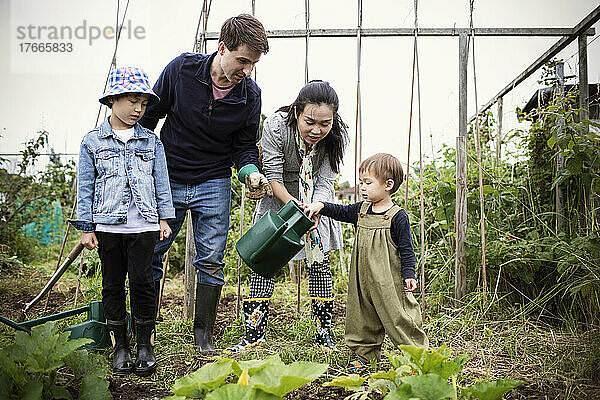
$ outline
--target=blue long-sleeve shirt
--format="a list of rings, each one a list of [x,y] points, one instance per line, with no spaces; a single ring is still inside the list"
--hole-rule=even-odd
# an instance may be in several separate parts
[[[402,271],[402,275],[404,279],[415,279],[415,267],[416,261],[408,217],[407,213],[402,209],[394,215],[391,221],[390,232],[391,237],[398,250],[398,254],[401,259]],[[324,206],[320,214],[342,222],[351,223],[356,227],[361,206],[363,201],[349,205],[345,205],[323,202]],[[385,214],[385,211],[380,213],[373,212],[371,204],[368,209],[367,214],[380,215]]]
[[[154,130],[159,120],[167,116],[160,132],[160,137],[165,149],[170,179],[179,183],[196,184],[212,179],[230,177],[233,164],[239,172],[245,166],[251,164],[258,167],[258,133],[261,111],[261,92],[258,86],[250,77],[246,77],[231,90],[224,98],[214,99],[212,92],[212,80],[210,76],[210,66],[217,52],[210,55],[185,53],[177,57],[167,65],[154,86],[153,90],[161,99],[159,103],[148,108],[139,123],[146,128]]]

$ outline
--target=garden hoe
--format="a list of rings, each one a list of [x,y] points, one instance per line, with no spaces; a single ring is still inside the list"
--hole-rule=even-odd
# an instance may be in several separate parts
[[[43,324],[47,322],[61,319],[88,312],[88,320],[82,323],[66,328],[65,331],[70,331],[70,339],[84,338],[88,338],[95,341],[85,346],[88,349],[92,349],[105,348],[110,346],[110,340],[108,335],[108,331],[104,316],[102,302],[100,301],[95,301],[86,306],[36,319],[17,323],[1,316],[0,317],[0,322],[4,323],[17,330],[26,332],[30,332],[32,327]],[[83,244],[78,243],[73,249],[53,275],[39,294],[31,301],[26,304],[22,311],[23,316],[46,295],[47,295],[58,280],[72,263],[79,255],[84,248]]]

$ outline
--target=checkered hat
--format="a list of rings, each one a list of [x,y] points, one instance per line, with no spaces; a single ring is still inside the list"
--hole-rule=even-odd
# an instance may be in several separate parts
[[[110,85],[107,91],[99,98],[99,102],[110,107],[110,104],[108,100],[109,97],[125,93],[144,93],[150,95],[149,97],[148,106],[158,103],[160,99],[153,91],[149,84],[148,76],[146,74],[141,68],[133,67],[119,67],[110,72]]]

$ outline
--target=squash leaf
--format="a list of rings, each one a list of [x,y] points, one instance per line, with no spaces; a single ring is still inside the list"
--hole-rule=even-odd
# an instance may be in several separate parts
[[[335,378],[329,382],[323,384],[323,386],[333,386],[342,387],[348,390],[353,390],[362,386],[362,385],[366,379],[356,374],[352,374],[348,376],[341,376]]]
[[[496,381],[480,382],[465,388],[461,390],[461,396],[467,399],[494,400],[501,400],[504,394],[513,389],[521,385],[526,384],[526,382],[519,380],[501,379]]]
[[[393,370],[385,371],[379,371],[370,375],[369,378],[372,379],[385,379],[389,380],[394,381],[394,380],[398,374],[396,370],[392,369]]]
[[[106,361],[105,357],[99,354],[88,352],[84,350],[77,350],[68,355],[64,360],[65,364],[71,368],[76,375],[93,375],[102,378],[106,376],[107,372]]]
[[[177,380],[175,382],[172,392],[177,395],[192,397],[202,397],[206,392],[214,390],[222,386],[229,375],[233,373],[233,365],[234,361],[230,359],[220,359],[213,363],[206,364],[196,371]]]
[[[206,396],[205,400],[280,400],[282,398],[252,387],[234,384],[228,384],[210,393]]]
[[[52,385],[49,389],[51,390],[49,390],[52,394],[52,399],[59,399],[72,400],[72,397],[69,391],[64,387],[56,385]]]
[[[23,389],[21,400],[42,400],[42,393],[43,387],[42,383],[36,381],[32,381]]]
[[[455,398],[456,393],[453,386],[439,376],[434,374],[424,374],[426,375],[410,376],[401,378],[402,384],[395,390],[389,393],[384,399],[387,400],[406,400],[410,399],[433,400],[444,400],[450,398]]]
[[[283,364],[275,366],[268,366],[257,371],[250,379],[249,384],[268,393],[281,397],[287,393],[292,391],[312,381],[322,375],[328,369],[328,364],[324,364],[299,361],[287,365]]]
[[[234,361],[232,365],[233,371],[234,374],[239,377],[243,370],[247,370],[249,375],[251,376],[259,370],[263,368],[267,365],[284,365],[279,356],[279,355],[275,354],[262,360]]]
[[[52,321],[32,328],[30,333],[20,331],[15,333],[15,342],[5,348],[9,357],[18,362],[23,362],[27,372],[35,372],[46,373],[56,370],[64,364],[62,359],[66,356],[85,344],[93,342],[93,339],[79,339],[69,340],[70,332],[55,333],[55,323]]]
[[[104,379],[104,376],[99,377],[99,376],[90,374],[83,377],[81,384],[79,396],[78,400],[109,400],[113,398],[109,390],[109,384],[108,380]]]

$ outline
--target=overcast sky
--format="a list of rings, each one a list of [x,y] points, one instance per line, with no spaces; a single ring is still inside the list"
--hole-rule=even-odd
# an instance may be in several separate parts
[[[114,48],[110,26],[115,24],[117,1],[67,0],[0,0],[0,50],[2,54],[0,61],[0,153],[18,152],[41,129],[48,130],[51,146],[58,152],[77,153],[82,136],[94,126],[104,83]],[[362,57],[363,157],[383,150],[406,160],[412,60],[412,38],[362,38]],[[117,56],[118,65],[135,65],[144,68],[153,83],[171,58],[192,49],[202,1],[179,0],[168,3],[161,0],[131,0]],[[458,38],[420,38],[419,44],[423,130],[423,151],[428,158],[445,143],[454,146],[458,130]],[[573,27],[598,5],[597,0],[528,0],[479,1],[475,0],[474,27]],[[484,104],[560,38],[481,38],[475,40],[478,101]],[[318,39],[310,40],[309,79],[327,79],[337,91],[341,102],[341,114],[354,137],[356,105],[356,38]],[[270,39],[270,52],[261,58],[257,68],[257,81],[263,91],[263,113],[269,115],[279,106],[291,103],[304,82],[304,39]],[[365,0],[363,6],[363,28],[413,27],[413,0]],[[304,0],[256,0],[256,15],[268,29],[304,29]],[[419,27],[468,27],[468,0],[420,1]],[[357,2],[340,0],[313,1],[310,6],[311,28],[355,28],[357,23]],[[519,128],[514,113],[515,107],[524,105],[538,87],[539,71],[504,98],[504,124],[507,129]],[[228,16],[251,12],[251,0],[213,0],[207,30],[217,31]],[[589,83],[600,82],[600,39],[591,43],[588,52]],[[565,75],[577,75],[578,67],[576,41],[558,55],[566,60]],[[25,51],[26,43],[62,43],[65,51],[36,52]],[[346,154],[343,179],[353,180],[353,140]],[[469,69],[469,116],[475,112],[471,63]],[[417,132],[414,128],[412,159],[417,160]],[[216,50],[216,41],[208,44],[209,52]],[[52,27],[62,39],[51,38]],[[121,0],[121,16],[127,1]],[[600,34],[600,24],[595,24],[596,31]]]

